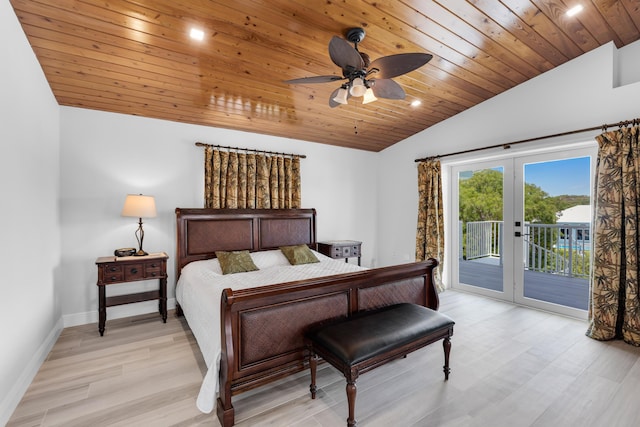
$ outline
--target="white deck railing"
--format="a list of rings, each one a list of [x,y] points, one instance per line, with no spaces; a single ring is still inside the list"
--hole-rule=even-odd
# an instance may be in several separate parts
[[[590,265],[590,224],[537,224],[525,223],[523,236],[524,264],[527,270],[573,277],[588,277]],[[489,257],[498,258],[502,265],[502,243],[503,221],[478,221],[466,223],[466,231],[464,225],[460,221],[461,254],[464,259],[471,260]]]
[[[502,240],[502,233],[503,225],[502,221],[480,221],[478,222],[470,222],[466,223],[466,259],[469,260],[491,256],[499,257],[502,252],[501,244]]]

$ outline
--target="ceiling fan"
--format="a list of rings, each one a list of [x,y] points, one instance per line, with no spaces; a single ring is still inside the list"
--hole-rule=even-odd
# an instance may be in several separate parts
[[[365,38],[365,31],[361,28],[352,28],[347,33],[347,40],[333,35],[329,45],[329,54],[333,62],[341,68],[343,76],[329,75],[309,77],[287,80],[283,83],[294,84],[300,84],[323,83],[341,80],[347,80],[339,88],[332,92],[329,99],[329,105],[333,108],[343,104],[347,104],[350,97],[363,97],[363,105],[374,101],[379,98],[394,99],[405,99],[405,93],[401,86],[391,79],[414,70],[424,65],[433,58],[432,54],[421,53],[407,53],[391,55],[379,58],[372,62],[367,54],[358,50],[358,44]],[[353,43],[354,48],[346,41]]]

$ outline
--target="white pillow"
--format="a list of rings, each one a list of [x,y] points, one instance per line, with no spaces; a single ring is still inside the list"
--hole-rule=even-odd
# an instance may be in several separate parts
[[[284,254],[279,249],[275,250],[253,252],[250,254],[254,263],[259,269],[263,269],[276,266],[289,266],[291,265]],[[217,258],[189,263],[185,268],[189,267],[190,265],[194,264],[193,269],[196,265],[200,268],[206,269],[207,271],[216,275],[223,275],[223,273]],[[333,261],[333,259],[313,250],[312,251],[320,261]]]
[[[205,260],[195,261],[188,264],[182,268],[181,275],[183,275],[186,273],[190,275],[192,274],[196,275],[203,274],[211,275],[215,276],[222,275],[222,271],[217,259],[209,259]]]
[[[283,253],[279,250],[260,251],[251,253],[251,257],[254,263],[259,269],[263,269],[276,266],[290,266],[289,262]]]
[[[327,261],[336,261],[336,260],[332,258],[313,250],[312,249],[313,254],[317,257],[320,262]]]
[[[262,251],[249,253],[256,267],[261,270],[268,267],[290,265],[283,253],[279,250],[273,250],[269,251]],[[206,264],[206,269],[216,274],[221,275],[223,274],[221,267],[217,258],[201,261]]]
[[[207,270],[208,270],[218,275],[223,275],[222,269],[219,262],[220,261],[216,258],[212,258],[214,259],[209,259],[202,262],[207,265],[206,266]]]

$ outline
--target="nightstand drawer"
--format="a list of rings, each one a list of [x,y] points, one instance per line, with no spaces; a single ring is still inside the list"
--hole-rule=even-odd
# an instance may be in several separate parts
[[[153,260],[155,261],[149,261],[144,264],[144,278],[156,278],[164,275],[165,268],[163,266],[163,261]]]
[[[136,264],[127,264],[124,268],[124,275],[125,281],[131,281],[142,280],[144,277],[144,263],[138,263]]]
[[[121,282],[124,278],[124,272],[122,266],[117,264],[106,264],[102,266],[102,276],[105,282]]]
[[[338,258],[353,257],[359,256],[359,246],[337,246],[333,248],[332,257]]]
[[[360,264],[361,250],[361,242],[343,240],[345,241],[338,241],[318,242],[318,251],[323,254],[332,258],[337,259],[345,258],[345,260],[352,257],[358,257],[358,264]]]
[[[343,256],[346,257],[355,257],[360,255],[359,246],[353,245],[355,246],[344,246],[343,249]]]

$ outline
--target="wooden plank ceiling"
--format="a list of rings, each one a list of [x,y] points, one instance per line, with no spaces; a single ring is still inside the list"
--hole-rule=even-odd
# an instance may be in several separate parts
[[[10,0],[59,104],[286,137],[376,152],[612,40],[618,48],[640,39],[640,2],[636,0],[363,0],[49,0]],[[352,27],[364,27],[367,36],[357,47],[373,59],[397,53],[422,52],[435,56],[427,65],[395,79],[407,93],[405,100],[380,100],[363,106],[360,98],[351,98],[349,104],[330,109],[327,99],[341,82],[300,85],[286,85],[283,80],[319,75],[342,74],[328,56],[328,43],[333,35],[343,36]],[[581,2],[585,9],[572,19],[565,15],[567,8]],[[193,41],[188,34],[193,26],[205,32],[204,41]],[[423,102],[417,108],[409,105],[415,100]]]

